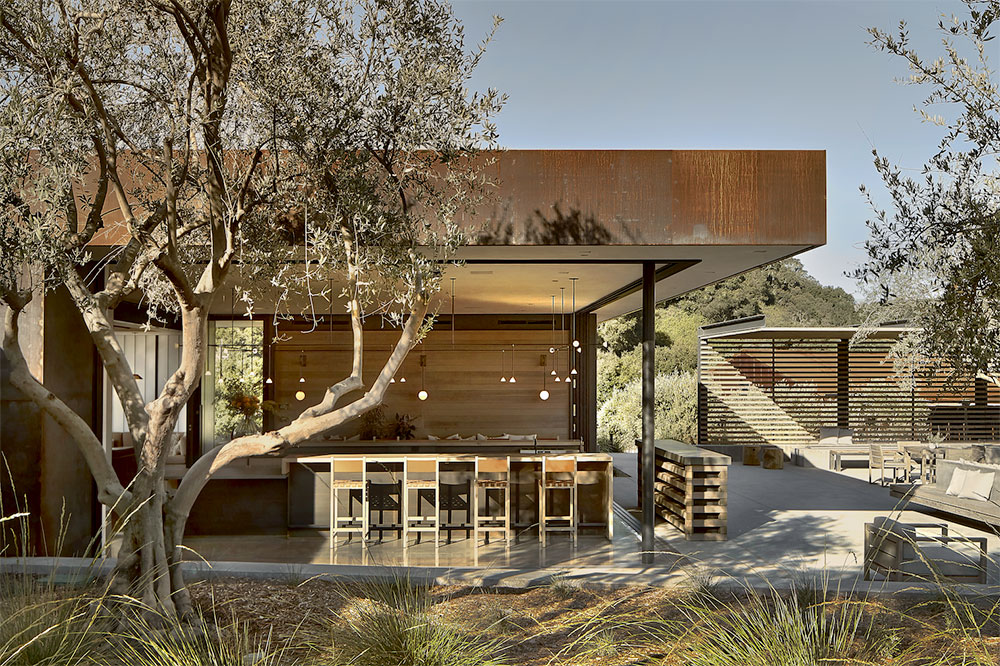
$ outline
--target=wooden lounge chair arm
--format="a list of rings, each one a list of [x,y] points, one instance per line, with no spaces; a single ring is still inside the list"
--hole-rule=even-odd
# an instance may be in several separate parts
[[[917,528],[923,528],[928,529],[932,528],[941,530],[942,535],[947,536],[949,527],[947,523],[907,523],[907,526]]]
[[[979,544],[980,548],[985,550],[987,542],[986,537],[947,536],[924,536],[918,535],[914,537],[914,541],[926,542],[949,543],[974,543]]]

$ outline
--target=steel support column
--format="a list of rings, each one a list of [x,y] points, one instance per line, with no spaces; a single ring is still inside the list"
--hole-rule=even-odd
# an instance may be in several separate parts
[[[655,419],[654,413],[655,395],[655,264],[651,262],[643,262],[642,297],[642,445],[641,449],[642,491],[642,522],[641,527],[642,559],[644,564],[653,564],[655,507],[654,500],[655,466],[654,433]]]

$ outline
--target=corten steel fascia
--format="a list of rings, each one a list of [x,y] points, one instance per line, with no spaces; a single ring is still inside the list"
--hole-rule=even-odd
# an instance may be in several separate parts
[[[761,245],[818,246],[826,243],[826,153],[821,150],[509,150],[480,154],[486,175],[496,184],[494,194],[472,214],[459,219],[478,245],[525,246],[571,245]],[[97,246],[119,245],[128,239],[116,200],[108,196],[103,216],[105,226],[91,244]],[[93,170],[81,194],[93,193],[97,170]]]

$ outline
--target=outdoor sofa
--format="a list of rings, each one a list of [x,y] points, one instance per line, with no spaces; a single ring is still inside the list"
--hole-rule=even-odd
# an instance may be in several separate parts
[[[904,484],[895,484],[891,486],[891,494],[912,503],[993,525],[1000,525],[1000,465],[974,462],[964,460],[940,459],[936,462],[936,482],[916,485]],[[993,474],[992,486],[985,499],[962,497],[947,493],[957,469]]]

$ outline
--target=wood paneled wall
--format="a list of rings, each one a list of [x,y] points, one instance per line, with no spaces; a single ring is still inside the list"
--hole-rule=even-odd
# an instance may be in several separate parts
[[[534,330],[459,330],[454,333],[454,345],[451,330],[432,331],[406,358],[395,384],[390,384],[384,403],[386,416],[391,419],[396,412],[414,417],[415,437],[460,435],[536,434],[540,437],[570,438],[571,421],[570,388],[565,382],[554,383],[549,375],[557,356],[560,379],[568,375],[566,349],[550,355],[549,350],[553,339],[562,346],[568,342],[567,332]],[[281,331],[285,339],[272,346],[274,397],[279,406],[274,423],[279,427],[286,424],[308,406],[319,402],[326,387],[350,373],[352,336],[349,331],[319,330],[310,333]],[[365,331],[364,381],[370,387],[399,337],[396,330]],[[331,437],[356,435],[360,424],[357,420],[331,432]],[[420,356],[425,355],[424,386],[430,396],[423,402],[416,397],[421,386]],[[513,345],[515,384],[501,383],[501,355],[505,366],[504,375],[510,378]],[[549,400],[540,400],[544,377]],[[295,393],[301,389],[307,395],[303,401],[296,400]],[[541,355],[546,357],[546,367],[540,365]],[[360,392],[346,400],[362,396]]]

